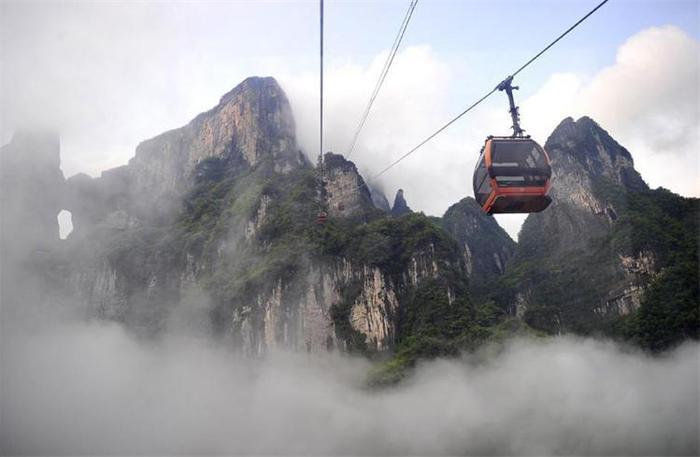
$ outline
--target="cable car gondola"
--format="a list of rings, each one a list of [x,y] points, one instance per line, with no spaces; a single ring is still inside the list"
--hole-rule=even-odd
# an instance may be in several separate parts
[[[484,212],[489,214],[500,213],[526,213],[543,211],[552,201],[547,195],[551,173],[549,160],[543,148],[532,139],[525,137],[489,137],[486,141],[474,173],[474,195]]]
[[[551,177],[551,165],[546,152],[539,144],[528,136],[523,135],[524,130],[520,129],[518,109],[514,104],[512,90],[519,88],[511,86],[512,77],[509,77],[498,86],[498,90],[505,90],[509,98],[514,134],[509,137],[501,137],[489,136],[482,149],[473,177],[474,197],[486,214],[511,213],[528,213],[543,211],[551,202],[551,198],[547,196]]]

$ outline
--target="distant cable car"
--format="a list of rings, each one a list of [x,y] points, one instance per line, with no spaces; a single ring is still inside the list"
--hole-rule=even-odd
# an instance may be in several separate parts
[[[519,88],[511,86],[512,77],[509,77],[498,86],[498,90],[505,90],[509,98],[514,134],[510,137],[488,137],[483,147],[473,175],[473,186],[475,198],[486,214],[511,213],[528,213],[543,211],[551,202],[551,198],[547,196],[552,172],[550,161],[544,149],[528,136],[524,136],[519,123],[518,107],[515,106],[511,90]]]
[[[324,211],[319,211],[317,215],[317,224],[322,225],[326,223],[327,219],[327,213]]]

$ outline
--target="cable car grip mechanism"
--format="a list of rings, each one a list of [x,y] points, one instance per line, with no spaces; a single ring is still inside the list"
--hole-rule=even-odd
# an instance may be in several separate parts
[[[500,91],[505,91],[508,97],[510,109],[509,110],[513,123],[512,127],[513,131],[512,137],[522,137],[525,130],[520,127],[519,121],[520,117],[519,112],[519,107],[515,105],[513,94],[513,90],[518,90],[519,86],[512,86],[513,76],[509,76],[501,82],[496,88]]]

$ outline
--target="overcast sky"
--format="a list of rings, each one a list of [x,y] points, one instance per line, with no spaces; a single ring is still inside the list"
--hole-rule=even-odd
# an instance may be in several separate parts
[[[318,6],[316,1],[116,2],[41,2],[0,0],[0,139],[4,145],[18,126],[44,124],[58,128],[62,139],[62,167],[66,177],[82,171],[96,177],[102,170],[127,163],[140,141],[181,125],[218,103],[219,97],[249,75],[274,75],[287,92],[295,112],[300,146],[313,158],[318,152]],[[612,0],[573,33],[516,78],[524,128],[543,143],[562,117],[590,115],[632,152],[638,169],[652,187],[663,186],[686,196],[700,196],[699,139],[700,10],[696,0]],[[372,176],[490,89],[591,8],[598,0],[475,1],[423,0],[418,4],[403,44],[352,156],[366,177]],[[327,117],[326,150],[345,152],[409,1],[326,1]],[[498,92],[444,133],[380,178],[389,199],[399,187],[404,188],[410,207],[440,216],[449,205],[471,194],[471,171],[485,135],[509,133],[506,97]],[[523,217],[509,215],[498,220],[515,238]]]

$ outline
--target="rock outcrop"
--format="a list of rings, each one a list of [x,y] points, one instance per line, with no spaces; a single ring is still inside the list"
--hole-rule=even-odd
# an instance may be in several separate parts
[[[396,194],[393,205],[391,209],[391,215],[394,217],[398,217],[405,214],[412,212],[406,201],[404,197],[404,193],[403,189],[399,189]]]
[[[338,217],[347,217],[361,215],[374,206],[370,190],[364,180],[360,175],[354,163],[345,159],[342,155],[334,154],[329,152],[324,155],[319,168],[323,187],[323,199],[328,209],[329,216]]]

